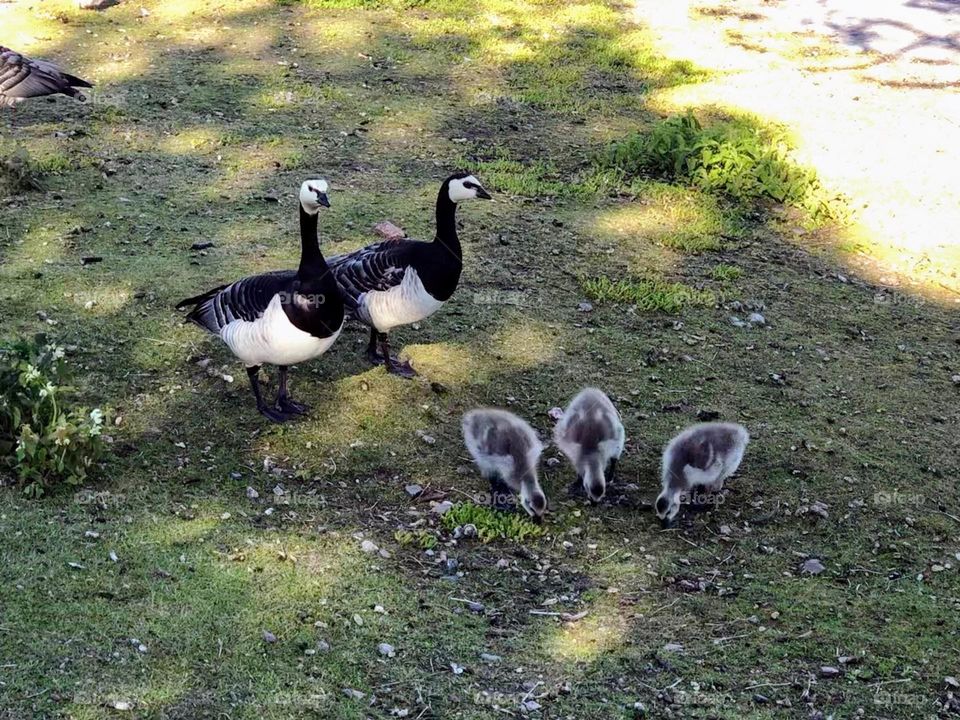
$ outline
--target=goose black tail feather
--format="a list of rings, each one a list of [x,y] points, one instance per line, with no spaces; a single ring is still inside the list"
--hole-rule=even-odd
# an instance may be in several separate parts
[[[67,73],[63,73],[63,76],[69,84],[70,86],[77,87],[91,88],[95,86],[90,82],[76,76]]]
[[[182,310],[188,307],[192,307],[185,319],[211,332],[217,333],[216,328],[211,328],[205,319],[207,303],[215,297],[223,290],[229,286],[229,284],[225,284],[207,291],[199,295],[182,300],[175,305],[176,310]]]

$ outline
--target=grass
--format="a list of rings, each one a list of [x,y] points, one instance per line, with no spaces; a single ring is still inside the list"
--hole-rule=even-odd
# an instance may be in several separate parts
[[[877,715],[904,719],[947,699],[943,678],[956,674],[958,512],[952,375],[959,365],[955,311],[908,294],[883,304],[841,257],[807,252],[791,219],[676,178],[598,174],[592,160],[610,143],[656,124],[646,102],[671,84],[696,82],[707,73],[657,54],[651,38],[613,2],[558,2],[300,3],[246,0],[217,7],[191,0],[123,4],[99,14],[54,0],[0,4],[8,44],[92,77],[104,102],[23,104],[0,138],[0,155],[25,146],[34,159],[52,158],[42,191],[6,192],[0,207],[0,307],[4,339],[43,331],[68,350],[79,403],[114,407],[109,458],[84,487],[31,501],[12,485],[1,489],[0,717],[308,718],[430,717],[635,717],[637,701],[658,716],[745,718]],[[292,393],[314,408],[303,422],[271,427],[256,415],[241,367],[223,346],[182,323],[175,301],[245,274],[292,266],[297,256],[295,189],[307,174],[328,177],[332,207],[320,219],[324,250],[332,254],[372,241],[371,224],[388,218],[419,238],[433,237],[433,203],[439,181],[459,163],[475,171],[496,199],[460,208],[466,267],[450,305],[392,340],[424,376],[409,383],[365,364],[363,331],[349,326],[327,357],[291,371]],[[607,389],[622,414],[629,442],[607,502],[593,508],[565,495],[574,473],[549,449],[540,477],[551,504],[541,534],[464,502],[440,518],[430,501],[457,501],[485,490],[461,444],[458,418],[477,404],[511,407],[549,438],[550,412],[587,384]],[[753,439],[728,503],[664,533],[647,506],[656,496],[660,448],[704,410],[747,424]],[[765,328],[734,329],[720,300],[764,309]],[[486,527],[489,543],[452,537],[448,522]],[[840,655],[857,657],[837,679],[820,676]],[[827,567],[816,577],[800,572],[808,556]],[[877,705],[877,688],[896,688],[900,698]],[[829,506],[826,519],[808,509],[818,500]]]
[[[587,278],[583,281],[583,288],[589,297],[602,302],[629,303],[644,311],[675,313],[687,307],[694,306],[712,307],[718,303],[718,297],[711,291],[692,288],[681,283],[673,283],[660,280],[628,279],[613,280],[606,276]]]
[[[713,267],[710,271],[710,278],[724,282],[731,282],[740,279],[743,274],[743,269],[736,266],[721,263]]]

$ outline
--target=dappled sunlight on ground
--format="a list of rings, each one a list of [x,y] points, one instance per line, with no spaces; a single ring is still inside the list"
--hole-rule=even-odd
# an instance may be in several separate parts
[[[854,70],[845,71],[831,57],[825,67],[809,66],[817,59],[802,52],[793,57],[784,53],[760,55],[723,37],[713,16],[700,9],[698,14],[681,10],[682,3],[663,4],[642,0],[635,5],[635,18],[653,27],[663,51],[725,72],[706,82],[659,91],[650,99],[653,106],[665,112],[714,106],[738,112],[745,111],[788,126],[797,140],[796,157],[815,168],[827,186],[849,196],[857,225],[851,235],[861,246],[860,253],[845,259],[880,284],[898,285],[898,276],[921,285],[924,291],[952,303],[960,291],[956,230],[960,225],[960,210],[953,180],[960,158],[956,118],[960,99],[955,89],[930,90],[905,83],[893,86],[880,84]],[[767,34],[784,28],[758,4],[759,17],[741,21],[756,43],[762,44]],[[837,47],[848,58],[857,58],[856,49]],[[723,2],[702,6],[724,8]],[[818,14],[812,6],[802,12]],[[799,18],[787,18],[788,27]]]

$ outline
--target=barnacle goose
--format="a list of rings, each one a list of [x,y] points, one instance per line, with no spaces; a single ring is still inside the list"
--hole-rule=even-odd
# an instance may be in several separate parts
[[[547,507],[547,500],[538,480],[537,469],[543,446],[533,429],[521,418],[504,410],[489,408],[479,408],[467,412],[462,418],[462,427],[465,445],[485,478],[491,483],[491,504],[497,509],[509,509],[512,505],[512,496],[519,494],[521,506],[536,522],[540,522]]]
[[[719,493],[723,489],[724,481],[738,469],[750,438],[747,430],[739,424],[715,422],[699,424],[688,427],[670,441],[663,452],[662,465],[662,490],[656,501],[655,511],[665,529],[674,525],[682,503],[689,502],[691,495],[701,492]]]
[[[327,181],[316,179],[303,182],[299,195],[300,207],[301,258],[298,270],[277,271],[248,277],[180,302],[177,309],[193,306],[186,318],[221,338],[245,365],[259,412],[274,422],[283,422],[306,412],[307,407],[292,400],[288,395],[287,382],[288,366],[315,358],[327,351],[341,332],[345,309],[335,279],[329,271],[318,244],[318,214],[321,206],[329,207]],[[262,398],[258,372],[265,362],[279,367],[279,387],[275,406],[268,405]]]
[[[554,431],[554,442],[567,457],[577,472],[577,484],[581,484],[591,502],[599,502],[604,496],[607,484],[613,481],[618,460],[624,449],[625,434],[620,415],[606,394],[595,388],[585,388],[579,392],[569,404]]]
[[[417,374],[407,362],[402,363],[390,355],[387,333],[395,327],[416,322],[433,314],[451,297],[457,286],[462,268],[462,253],[455,220],[457,203],[475,198],[488,199],[492,198],[474,176],[465,172],[458,172],[447,178],[441,185],[436,202],[436,237],[431,243],[405,239],[381,241],[348,254],[329,258],[328,263],[341,288],[346,306],[351,315],[372,329],[366,355],[375,364],[385,364],[389,372],[411,378]]]
[[[58,94],[64,94],[81,100],[85,99],[84,93],[76,88],[93,88],[92,83],[64,72],[55,64],[41,60],[33,60],[7,47],[0,45],[0,106],[12,107],[28,98]]]

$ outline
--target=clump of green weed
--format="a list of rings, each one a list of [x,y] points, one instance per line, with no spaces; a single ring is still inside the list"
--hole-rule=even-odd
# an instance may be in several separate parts
[[[64,404],[67,375],[63,349],[47,342],[42,335],[30,340],[21,340],[0,344],[0,467],[6,467],[16,474],[26,494],[39,497],[49,488],[61,483],[76,485],[85,481],[89,470],[105,451],[105,444],[101,435],[105,415],[100,409],[72,408]]]
[[[651,176],[689,183],[705,191],[718,193],[738,202],[768,199],[803,209],[815,220],[844,220],[848,212],[842,198],[827,191],[820,182],[815,171],[796,164],[789,156],[785,138],[772,130],[763,130],[742,121],[721,122],[706,128],[689,112],[659,121],[649,131],[635,133],[609,146],[597,161],[598,169],[618,171],[625,180],[641,176]]]
[[[437,537],[433,534],[424,530],[411,531],[407,530],[398,530],[395,534],[395,540],[403,547],[414,545],[426,550],[434,548],[438,543]]]
[[[715,306],[720,300],[714,292],[707,290],[699,290],[680,283],[675,283],[659,280],[626,278],[613,280],[606,276],[595,277],[582,280],[582,286],[589,297],[596,300],[635,304],[640,310],[674,313],[688,306]]]
[[[456,504],[442,516],[442,525],[450,531],[459,526],[471,524],[477,528],[478,537],[485,543],[499,538],[511,540],[518,543],[530,538],[538,537],[543,534],[543,528],[535,524],[521,514],[498,511],[486,506],[481,506],[469,501]]]
[[[721,263],[712,268],[710,272],[710,278],[724,282],[738,280],[743,274],[743,270],[738,267]]]

